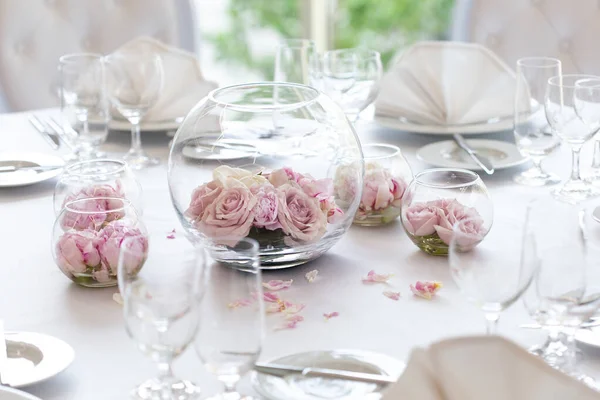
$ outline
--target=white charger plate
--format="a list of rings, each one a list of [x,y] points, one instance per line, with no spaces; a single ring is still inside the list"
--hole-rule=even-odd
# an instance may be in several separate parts
[[[501,131],[509,130],[513,128],[513,118],[493,119],[482,123],[458,125],[429,125],[413,123],[399,119],[388,117],[379,116],[375,115],[374,120],[379,124],[388,128],[415,133],[434,135],[446,135],[458,133],[465,135],[469,135],[487,133],[493,133]]]
[[[25,392],[3,386],[0,386],[0,400],[42,400],[37,397]]]
[[[311,400],[334,399],[378,399],[384,386],[371,383],[353,382],[344,380],[309,377],[305,377],[301,375],[292,375],[285,377],[280,377],[259,373],[255,373],[252,378],[255,389],[264,397],[271,400]],[[356,372],[368,373],[399,377],[405,368],[405,364],[389,356],[365,351],[353,350],[333,350],[331,351],[317,351],[294,354],[269,361],[270,363],[319,368],[325,368]]]
[[[179,127],[183,121],[184,117],[180,117],[172,120],[154,121],[142,121],[140,125],[140,130],[143,132],[172,131],[176,131]],[[128,121],[121,119],[112,119],[109,123],[109,129],[123,132],[128,133],[131,131],[131,125]]]
[[[0,173],[0,188],[5,187],[17,187],[30,185],[44,181],[55,177],[62,173],[62,168],[43,172],[29,171],[24,171],[6,172]],[[12,162],[17,162],[21,165],[26,166],[64,166],[65,163],[63,159],[57,156],[41,153],[0,153],[0,165],[14,164]]]
[[[474,160],[452,140],[447,140],[433,143],[425,146],[417,150],[417,158],[422,161],[437,167],[454,168],[460,168],[478,171],[483,170],[480,166],[476,164]],[[513,167],[529,161],[521,155],[515,144],[503,141],[482,139],[470,139],[466,142],[482,155],[488,157],[495,169],[501,169]]]
[[[44,381],[64,371],[74,360],[74,351],[72,347],[60,339],[45,334],[26,332],[5,332],[7,355],[6,367],[3,371],[2,378],[5,383],[15,388],[19,388]]]

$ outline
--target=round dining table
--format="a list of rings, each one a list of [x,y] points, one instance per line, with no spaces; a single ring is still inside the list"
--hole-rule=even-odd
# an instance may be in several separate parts
[[[274,330],[280,322],[276,316],[267,316],[265,338],[260,360],[265,361],[295,353],[314,350],[357,349],[383,353],[406,362],[412,350],[449,337],[485,334],[485,321],[482,312],[463,298],[450,276],[447,258],[425,255],[410,241],[399,220],[380,227],[353,227],[325,254],[312,262],[292,268],[264,272],[263,279],[293,279],[293,285],[285,291],[285,298],[306,305],[302,313],[304,320],[294,329]],[[133,387],[156,374],[156,366],[138,350],[124,328],[122,306],[112,299],[117,287],[97,289],[78,287],[60,272],[51,255],[51,235],[55,217],[52,199],[56,178],[30,186],[0,189],[0,317],[7,331],[41,332],[62,339],[75,349],[75,360],[67,370],[43,382],[24,388],[27,392],[47,400],[90,400],[125,399]],[[142,132],[143,147],[151,154],[161,158],[161,165],[135,172],[143,188],[143,219],[158,246],[161,240],[186,240],[170,199],[167,178],[168,145],[170,138],[163,132]],[[513,182],[513,176],[525,166],[500,170],[491,175],[481,175],[492,197],[496,219],[523,210],[532,199],[549,195],[549,187],[523,187]],[[25,151],[61,154],[69,149],[53,151],[28,122],[28,116],[59,116],[59,109],[48,109],[29,112],[0,115],[0,151]],[[416,150],[441,138],[385,129],[369,119],[355,124],[361,143],[383,142],[399,146],[415,173],[430,167],[416,159]],[[522,302],[517,300],[500,318],[498,333],[526,348],[544,340],[543,331],[519,328],[521,324],[532,322]],[[222,389],[218,381],[206,371],[192,347],[174,362],[174,373],[198,384],[206,396]],[[411,295],[409,285],[419,280],[439,280],[444,286],[431,301]],[[570,153],[566,147],[549,157],[543,165],[565,178],[570,170]],[[583,369],[600,380],[600,349],[582,346]],[[121,154],[127,150],[130,138],[128,132],[111,132],[101,150]],[[388,284],[365,285],[362,280],[370,270],[393,275]],[[487,138],[514,141],[510,131],[480,136]],[[247,375],[238,386],[248,393],[256,394]],[[381,294],[387,290],[401,292],[400,300],[395,301]],[[318,278],[310,284],[305,278],[306,272],[319,270]],[[322,315],[338,311],[339,316],[328,320]],[[506,251],[511,251],[511,238],[507,237]],[[175,239],[166,239],[175,228]],[[589,153],[583,163],[589,163]]]

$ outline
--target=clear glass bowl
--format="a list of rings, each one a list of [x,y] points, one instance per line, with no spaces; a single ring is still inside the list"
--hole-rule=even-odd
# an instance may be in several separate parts
[[[356,133],[338,105],[314,88],[298,84],[276,82],[238,85],[217,89],[195,106],[185,119],[175,136],[169,159],[168,178],[173,205],[191,242],[201,242],[214,251],[225,246],[234,247],[236,243],[216,243],[211,237],[251,237],[259,242],[262,268],[283,268],[301,264],[321,255],[337,242],[350,226],[359,204],[362,185],[363,165],[362,153]],[[352,163],[355,167],[344,175],[346,189],[342,199],[333,189],[333,180],[339,167]]]
[[[362,196],[357,213],[354,218],[354,224],[365,226],[377,226],[394,221],[400,214],[403,195],[413,178],[411,168],[398,147],[386,144],[366,144],[362,146],[364,157],[365,169]]]
[[[96,159],[74,163],[68,166],[60,177],[54,192],[54,205],[55,215],[58,215],[63,208],[68,202],[79,199],[98,197],[107,197],[126,198],[133,204],[138,214],[142,214],[142,188],[132,172],[124,161],[109,159]]]
[[[471,171],[462,169],[437,168],[424,171],[416,175],[406,191],[402,203],[401,213],[403,226],[410,239],[423,251],[432,255],[447,255],[454,222],[468,218],[477,221],[468,227],[469,233],[481,241],[489,231],[493,222],[493,205],[486,186],[477,174]]]
[[[115,286],[117,282],[117,271],[120,247],[124,238],[133,237],[138,238],[130,242],[130,246],[135,246],[141,249],[147,249],[148,243],[147,231],[132,205],[128,200],[120,198],[98,197],[80,199],[68,202],[58,215],[54,225],[52,237],[52,251],[55,262],[61,271],[74,282],[80,285],[88,287],[102,287]],[[127,260],[130,269],[135,272],[141,268],[145,260],[140,258]]]

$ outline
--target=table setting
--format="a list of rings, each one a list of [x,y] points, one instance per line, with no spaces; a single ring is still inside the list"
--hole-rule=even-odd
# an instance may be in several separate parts
[[[56,61],[61,77],[60,108],[0,114],[0,215],[4,260],[1,275],[0,399],[91,399],[111,397],[143,399],[397,399],[401,398],[452,399],[600,398],[600,307],[598,261],[600,253],[600,186],[596,186],[600,152],[600,76],[562,74],[560,59],[525,57],[511,67],[482,45],[453,42],[417,42],[384,72],[379,53],[370,49],[333,49],[320,54],[310,39],[282,40],[273,61],[275,80],[221,87],[206,78],[195,55],[142,36],[107,54],[67,54]]]

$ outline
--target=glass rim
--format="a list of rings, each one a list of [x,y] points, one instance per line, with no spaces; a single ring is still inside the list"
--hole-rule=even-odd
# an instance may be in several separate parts
[[[401,154],[401,149],[397,146],[391,144],[381,143],[369,143],[362,145],[363,155],[364,160],[372,160],[383,159],[393,157]],[[365,148],[384,148],[393,152],[385,155],[375,156],[365,156]]]
[[[593,78],[584,78],[577,81],[576,80],[575,86],[577,90],[577,88],[586,89],[596,89],[600,88],[600,76]],[[587,83],[589,82],[596,82],[592,85],[582,85],[582,83]]]
[[[324,53],[324,58],[328,59],[332,56],[344,55],[348,54],[349,55],[356,55],[360,57],[360,59],[369,59],[373,58],[380,59],[381,55],[379,51],[363,48],[357,47],[355,48],[350,48],[330,50]]]
[[[121,59],[125,59],[133,56],[138,57],[142,55],[146,56],[150,56],[156,61],[162,62],[162,56],[156,52],[152,52],[135,49],[122,49],[107,55],[102,56],[102,61],[105,63],[111,63],[112,60]]]
[[[320,95],[320,92],[312,86],[296,83],[274,81],[272,82],[265,82],[243,83],[217,88],[209,92],[207,96],[210,100],[217,104],[234,110],[255,112],[278,111],[288,111],[312,104]],[[219,100],[218,97],[231,92],[242,89],[260,88],[263,87],[286,87],[310,93],[312,97],[309,99],[296,102],[278,105],[276,104],[258,104],[238,103]]]
[[[112,212],[124,211],[128,209],[133,209],[132,203],[128,199],[124,198],[114,197],[99,196],[97,197],[91,197],[76,199],[70,201],[65,204],[64,209],[70,212],[78,214],[87,215],[94,215]],[[119,207],[115,207],[104,210],[82,210],[74,208],[73,207],[74,204],[81,203],[88,201],[98,201],[96,200],[115,201],[119,201],[123,204]]]
[[[432,169],[427,169],[416,174],[414,177],[415,182],[423,186],[433,188],[450,189],[466,187],[473,185],[476,182],[481,179],[479,175],[473,171],[465,169],[457,168],[430,168]],[[469,176],[473,178],[471,181],[462,183],[448,184],[435,184],[424,182],[421,178],[426,175],[441,173],[442,172],[458,172]]]
[[[63,65],[68,65],[73,64],[79,62],[83,60],[95,60],[100,61],[106,57],[100,53],[88,52],[84,52],[82,53],[71,53],[65,54],[59,57],[59,63]]]
[[[600,76],[596,75],[584,74],[567,74],[563,75],[557,75],[549,78],[547,84],[551,86],[573,89],[577,88],[576,82],[580,80],[587,79],[600,79]],[[565,84],[565,79],[569,81],[575,78],[575,83],[571,84]]]
[[[73,175],[89,177],[91,176],[98,175],[97,173],[91,173],[75,172],[75,169],[83,166],[87,164],[99,163],[110,164],[117,164],[120,166],[114,171],[103,173],[106,174],[114,174],[122,172],[127,168],[127,163],[121,160],[105,158],[100,158],[102,159],[85,160],[74,163],[69,165],[65,168],[65,172],[69,175]]]
[[[311,39],[299,38],[284,38],[279,41],[278,45],[279,47],[300,48],[316,47],[316,43],[315,41]]]
[[[562,67],[562,63],[560,59],[555,58],[551,57],[540,56],[538,57],[524,57],[517,60],[517,67],[528,67],[545,68],[549,68]],[[545,61],[547,63],[541,63]]]

